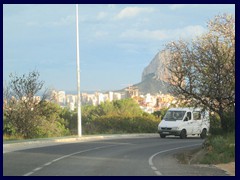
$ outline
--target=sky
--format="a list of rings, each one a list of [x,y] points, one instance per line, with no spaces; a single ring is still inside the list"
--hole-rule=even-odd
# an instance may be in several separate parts
[[[164,45],[171,41],[176,41],[179,39],[190,40],[206,32],[207,28],[207,22],[212,19],[217,15],[226,13],[235,15],[235,5],[227,4],[127,4],[97,4],[95,5],[79,4],[79,43],[80,61],[81,91],[97,91],[118,90],[140,82],[143,70],[151,61],[158,52],[164,49]],[[37,70],[40,74],[40,80],[45,81],[45,87],[56,90],[73,91],[77,90],[76,42],[76,5],[72,4],[63,4],[59,5],[55,4],[3,4],[3,78],[4,82],[9,82],[9,73],[15,73],[18,75],[27,74],[32,71]]]

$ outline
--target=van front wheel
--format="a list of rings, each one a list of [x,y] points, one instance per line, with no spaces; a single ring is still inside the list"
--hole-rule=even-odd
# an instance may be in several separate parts
[[[187,136],[186,130],[184,129],[183,129],[180,134],[180,138],[183,139],[185,139]]]
[[[162,138],[165,138],[167,136],[163,134],[160,134],[161,139]]]

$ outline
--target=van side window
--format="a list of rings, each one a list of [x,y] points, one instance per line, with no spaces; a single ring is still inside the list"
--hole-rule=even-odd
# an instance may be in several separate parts
[[[201,120],[201,112],[193,112],[193,119],[196,120]]]
[[[187,112],[187,116],[189,120],[193,119],[191,117],[191,112]]]

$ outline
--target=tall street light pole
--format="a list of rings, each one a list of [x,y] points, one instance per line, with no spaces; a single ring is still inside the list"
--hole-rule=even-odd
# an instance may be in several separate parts
[[[76,50],[77,54],[75,55],[77,55],[76,59],[77,65],[77,86],[78,96],[77,100],[78,110],[78,136],[81,137],[82,135],[81,117],[81,104],[80,87],[80,67],[79,50],[79,39],[78,22],[78,4],[76,4]]]

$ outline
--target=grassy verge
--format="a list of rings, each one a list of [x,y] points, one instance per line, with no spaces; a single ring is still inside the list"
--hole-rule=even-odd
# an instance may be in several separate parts
[[[180,163],[187,164],[217,164],[224,163],[235,162],[235,133],[229,133],[231,134],[215,135],[209,137],[205,140],[203,148],[200,148],[177,154],[175,156]]]
[[[207,139],[204,144],[204,149],[206,152],[205,156],[200,160],[200,163],[209,164],[227,163],[230,162],[235,161],[235,133],[230,133],[228,134],[212,136]]]
[[[3,141],[10,141],[19,140],[23,140],[25,139],[21,136],[17,136],[13,135],[9,136],[11,135],[3,135]]]

